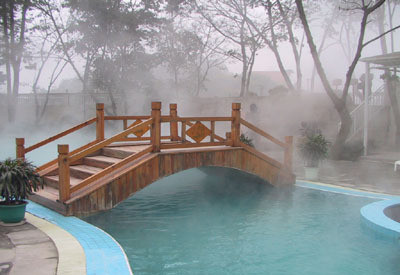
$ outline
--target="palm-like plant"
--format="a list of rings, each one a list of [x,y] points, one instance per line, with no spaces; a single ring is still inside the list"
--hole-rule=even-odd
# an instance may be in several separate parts
[[[38,174],[35,169],[36,168],[31,162],[21,159],[7,159],[4,161],[0,162],[0,195],[4,201],[0,201],[0,204],[7,205],[19,204],[23,203],[26,198],[35,191],[37,191],[40,186],[44,186]]]
[[[328,149],[329,143],[322,134],[312,134],[310,135],[306,135],[301,138],[299,144],[298,142],[298,147],[300,155],[306,162],[306,166],[313,167],[317,167],[320,161],[326,159],[328,155]]]

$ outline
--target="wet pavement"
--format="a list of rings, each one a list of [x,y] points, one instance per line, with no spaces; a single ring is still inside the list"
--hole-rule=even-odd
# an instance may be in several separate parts
[[[58,254],[56,246],[48,236],[30,223],[26,223],[18,226],[4,226],[0,225],[0,275],[13,274],[17,275],[22,274],[36,275],[47,274],[56,274],[56,272],[58,261]]]
[[[400,152],[390,152],[388,153],[374,154],[367,157],[363,157],[356,161],[338,161],[326,160],[320,165],[319,174],[319,182],[353,188],[365,191],[369,191],[394,195],[400,195],[400,169],[394,170],[394,163],[396,160],[400,160]],[[304,179],[304,170],[302,161],[296,160],[294,167],[294,171],[297,176],[297,179]]]

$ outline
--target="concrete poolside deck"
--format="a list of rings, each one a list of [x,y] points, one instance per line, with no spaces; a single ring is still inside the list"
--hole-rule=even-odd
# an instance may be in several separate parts
[[[7,274],[75,274],[94,274],[98,275],[105,274],[122,274],[131,275],[132,272],[123,249],[119,245],[112,237],[100,229],[89,224],[75,217],[65,217],[31,201],[27,207],[26,219],[27,223],[23,225],[9,226],[0,226],[0,256],[7,255],[7,257],[0,257],[0,275]]]
[[[102,269],[106,270],[103,274],[112,269],[117,272],[113,267],[101,265],[97,267],[93,266],[107,258],[107,252],[113,253],[119,249],[114,245],[109,243],[110,239],[97,241],[92,244],[87,244],[102,232],[92,231],[78,235],[69,233],[75,229],[67,226],[67,230],[63,229],[63,222],[54,221],[55,217],[39,218],[27,213],[27,224],[11,227],[0,226],[0,275],[11,274],[102,274],[97,272]],[[393,164],[399,154],[394,152],[390,158],[380,155],[363,158],[356,162],[348,161],[326,161],[322,164],[320,172],[320,182],[348,188],[394,195],[400,195],[400,171],[394,172]],[[294,167],[295,172],[300,181],[304,176],[301,162],[296,161]],[[112,263],[120,266],[122,260],[127,261],[121,257]],[[86,226],[81,224],[74,230],[80,230]],[[87,264],[92,265],[91,271],[86,270]],[[125,268],[126,275],[130,271]],[[89,256],[84,253],[94,253]]]

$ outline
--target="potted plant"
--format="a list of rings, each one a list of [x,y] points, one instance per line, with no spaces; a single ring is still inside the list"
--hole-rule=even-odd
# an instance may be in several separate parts
[[[299,153],[301,157],[305,162],[305,178],[311,180],[318,180],[318,169],[319,163],[323,160],[327,158],[328,154],[329,141],[323,136],[320,130],[316,127],[311,125],[303,124],[302,136],[299,140],[298,145]]]
[[[39,186],[42,186],[42,182],[36,170],[35,166],[30,163],[30,162],[23,159],[10,159],[0,162],[0,220],[4,223],[16,223],[21,222],[24,218],[27,201],[24,200],[34,191],[37,191]]]

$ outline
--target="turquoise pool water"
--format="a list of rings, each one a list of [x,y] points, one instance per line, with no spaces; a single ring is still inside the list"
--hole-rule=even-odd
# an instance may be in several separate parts
[[[110,233],[124,248],[135,275],[148,274],[400,274],[400,250],[398,244],[379,238],[370,232],[361,222],[360,207],[375,201],[369,198],[349,196],[297,187],[286,189],[277,189],[259,182],[254,178],[234,170],[219,168],[201,168],[188,170],[158,181],[141,191],[111,210],[88,217],[86,220]]]

